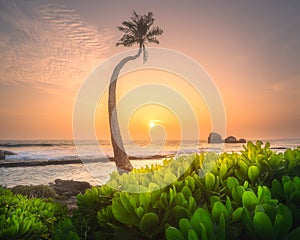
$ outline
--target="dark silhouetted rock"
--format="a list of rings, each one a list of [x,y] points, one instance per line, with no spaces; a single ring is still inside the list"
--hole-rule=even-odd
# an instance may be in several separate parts
[[[246,143],[246,140],[243,138],[242,138],[238,140],[233,136],[230,136],[225,139],[225,143]]]
[[[4,155],[17,155],[17,153],[10,151],[4,150],[3,153],[4,151]]]
[[[234,136],[230,136],[225,139],[225,143],[238,143],[238,141]]]
[[[213,132],[211,134],[210,132],[208,139],[208,143],[223,143],[223,140],[220,134]]]
[[[80,181],[66,180],[56,179],[54,184],[52,183],[49,184],[55,191],[58,195],[63,195],[68,197],[75,196],[80,193],[84,193],[86,189],[91,188],[91,186],[88,182]]]
[[[16,153],[9,151],[4,150],[0,150],[0,160],[6,159],[5,158],[5,156],[8,155],[18,155]]]

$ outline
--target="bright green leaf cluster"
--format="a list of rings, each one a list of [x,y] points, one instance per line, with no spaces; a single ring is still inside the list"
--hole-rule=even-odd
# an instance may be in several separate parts
[[[300,198],[299,183],[299,172],[300,160],[299,149],[288,150],[284,153],[276,153],[270,149],[270,145],[259,142],[254,143],[248,142],[241,153],[205,153],[183,156],[177,158],[165,160],[162,166],[156,165],[139,169],[134,169],[131,173],[120,175],[116,172],[112,173],[110,181],[105,185],[88,190],[85,194],[78,196],[78,210],[73,221],[81,220],[79,225],[83,226],[86,222],[86,229],[78,231],[92,239],[156,239],[261,239],[267,237],[271,239],[298,239],[299,235]]]
[[[19,194],[15,195],[10,190],[0,187],[0,239],[47,239],[52,238],[56,223],[65,216],[66,210],[56,203],[51,199],[28,198]]]

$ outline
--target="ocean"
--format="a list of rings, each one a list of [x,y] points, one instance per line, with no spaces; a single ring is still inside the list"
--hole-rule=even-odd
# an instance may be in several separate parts
[[[47,184],[59,178],[64,179],[90,182],[93,186],[105,183],[109,178],[109,174],[116,170],[115,164],[107,159],[113,156],[112,148],[109,141],[101,141],[96,144],[88,141],[75,145],[73,140],[0,140],[0,150],[13,151],[17,155],[7,155],[5,160],[0,160],[0,185],[11,187],[18,185],[26,185]],[[139,168],[143,166],[162,163],[162,159],[182,154],[187,154],[212,151],[215,152],[240,152],[243,148],[243,144],[209,144],[205,141],[197,141],[190,140],[186,141],[168,141],[164,143],[153,143],[149,144],[145,141],[137,141],[133,143],[124,144],[129,157],[135,158],[131,161],[134,167]],[[44,165],[46,166],[8,167],[1,167],[1,162],[9,162],[60,161],[77,160],[81,159],[85,164]],[[262,142],[270,141],[271,147],[274,151],[281,152],[288,148],[295,148],[300,146],[300,139],[269,139]]]

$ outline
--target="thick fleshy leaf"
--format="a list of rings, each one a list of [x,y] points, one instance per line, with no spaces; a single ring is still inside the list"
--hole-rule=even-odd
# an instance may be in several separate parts
[[[263,212],[258,212],[254,215],[253,222],[253,226],[256,236],[257,234],[258,239],[266,240],[267,239],[276,239],[276,235],[274,229],[270,220],[268,216]]]
[[[225,217],[226,219],[229,215],[229,213],[227,209],[222,202],[215,202],[212,209],[212,216],[213,216],[215,220],[219,220],[221,215],[223,214]]]
[[[186,218],[182,218],[181,220],[180,218],[179,225],[179,229],[183,234],[185,239],[189,238],[188,237],[188,234],[189,230],[193,229],[192,225],[191,225],[189,220]]]
[[[264,211],[268,216],[270,218],[271,222],[274,222],[277,212],[274,206],[269,204],[263,204]]]
[[[152,235],[152,234],[157,228],[159,224],[159,218],[157,214],[152,212],[148,212],[150,213],[147,213],[143,216],[139,225],[139,228],[141,232],[147,234],[148,236]]]
[[[290,181],[285,182],[283,185],[284,192],[285,196],[289,196],[296,190],[296,186],[294,182],[290,180]]]
[[[221,179],[227,174],[227,170],[228,170],[227,164],[223,163],[222,163],[220,167],[219,174],[219,178]]]
[[[130,214],[134,213],[135,210],[130,203],[129,198],[135,198],[131,196],[130,197],[129,193],[125,192],[120,192],[120,198],[122,205],[126,211]]]
[[[230,191],[238,186],[239,186],[239,181],[234,177],[229,177],[227,180],[227,186]]]
[[[248,170],[248,176],[251,182],[254,182],[257,178],[259,176],[260,172],[259,168],[256,166],[250,166]]]
[[[179,223],[180,219],[185,218],[190,218],[192,214],[185,208],[181,206],[175,206],[171,211],[170,215],[172,220],[177,224]]]
[[[181,191],[184,195],[185,199],[190,199],[188,198],[192,196],[192,193],[189,187],[188,186],[184,186]]]
[[[176,174],[175,176],[173,173],[169,173],[165,175],[164,178],[164,183],[168,184],[168,185],[172,183],[177,180]]]
[[[135,197],[131,197],[130,199],[129,197],[129,202],[132,208],[135,209],[137,208],[137,202]]]
[[[232,209],[231,201],[229,197],[230,196],[226,196],[226,207],[228,212],[231,213]]]
[[[137,218],[141,218],[144,214],[144,212],[145,212],[143,207],[139,207],[135,209],[136,215],[139,217]]]
[[[183,193],[181,192],[180,192],[176,194],[174,199],[175,199],[176,206],[177,205],[182,206],[184,201],[186,201],[186,199]]]
[[[298,190],[297,190],[290,195],[290,202],[292,202],[299,205],[300,207],[300,189]]]
[[[198,240],[199,239],[195,230],[194,229],[190,229],[188,232],[188,238],[186,239],[191,240]]]
[[[234,173],[237,178],[243,181],[245,181],[247,179],[248,175],[247,174],[247,170],[245,173],[243,170],[239,169],[234,169]]]
[[[293,222],[293,217],[291,212],[289,208],[286,206],[282,204],[280,204],[278,208],[276,218],[275,216],[274,227],[275,229],[278,237],[281,238],[285,236],[290,230],[292,226]]]
[[[239,160],[238,163],[239,166],[241,171],[242,171],[242,173],[247,175],[248,171],[248,166],[243,160]]]
[[[209,172],[209,174],[208,172],[205,176],[205,185],[208,190],[213,190],[215,183],[215,175]]]
[[[223,214],[222,213],[219,220],[219,224],[217,228],[216,237],[217,240],[225,240],[226,236],[225,225],[225,219]]]
[[[258,203],[259,203],[258,199],[254,193],[250,191],[245,191],[242,196],[242,200],[243,206],[249,210],[249,211],[253,211]]]
[[[237,193],[240,198],[242,198],[243,194],[244,194],[245,190],[243,186],[238,186],[236,189]]]
[[[206,210],[202,208],[198,208],[194,213],[190,221],[191,224],[196,231],[199,236],[201,236],[201,229],[199,226],[200,223],[202,223],[205,228],[207,233],[213,233],[213,224],[211,219],[207,211],[208,210]]]
[[[125,224],[129,225],[133,225],[132,217],[130,215],[119,203],[115,202],[115,204],[113,201],[112,208],[112,212],[115,218],[119,221]]]
[[[162,192],[160,196],[160,204],[162,208],[167,209],[169,205],[168,194],[166,192]]]
[[[201,237],[202,240],[206,240],[213,239],[211,240],[216,239],[211,237],[212,238],[210,238],[207,233],[207,230],[203,223],[200,223],[200,227]]]
[[[284,195],[282,186],[280,182],[276,179],[275,178],[272,182],[272,190],[278,197],[283,198],[284,198]]]
[[[195,211],[197,207],[197,205],[195,200],[192,196],[190,197],[189,198],[188,205],[188,209],[191,213]]]
[[[177,228],[173,227],[168,227],[165,233],[166,240],[185,240],[183,235]]]
[[[210,198],[211,208],[213,208],[213,207],[216,201],[217,202],[221,202],[221,200],[219,196],[213,196]]]
[[[193,177],[189,176],[187,176],[185,180],[185,185],[189,187],[191,191],[194,191],[195,189],[195,181]]]
[[[285,159],[289,160],[291,162],[295,161],[295,157],[292,150],[291,149],[287,149],[284,153],[284,155]]]
[[[144,193],[139,193],[139,206],[142,206],[145,210],[147,212],[151,203],[151,194],[148,192],[142,192]]]
[[[243,208],[241,207],[237,208],[233,213],[232,215],[232,219],[235,223],[236,222],[240,221],[243,211]]]

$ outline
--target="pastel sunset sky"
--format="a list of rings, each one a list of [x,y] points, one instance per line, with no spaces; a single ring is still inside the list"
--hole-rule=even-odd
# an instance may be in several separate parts
[[[237,0],[219,1],[189,0],[185,1],[169,0],[160,1],[128,0],[85,0],[0,0],[0,139],[72,139],[72,118],[74,102],[80,87],[95,67],[111,57],[128,49],[114,46],[122,35],[117,29],[121,22],[130,19],[133,10],[142,14],[153,11],[156,24],[164,30],[159,47],[175,50],[191,58],[203,66],[213,80],[222,97],[226,113],[226,136],[233,135],[238,138],[255,139],[284,138],[300,138],[300,1],[295,0],[241,1]],[[139,84],[162,82],[172,88],[182,91],[188,102],[192,105],[200,124],[201,138],[205,139],[212,129],[209,111],[199,96],[172,74],[155,72],[142,72],[130,73],[120,78],[118,92],[118,96],[122,96]],[[164,127],[169,139],[180,138],[180,121],[186,120],[159,106],[151,104],[140,108],[132,114],[128,124],[130,135],[135,139],[149,138],[149,130],[159,124]],[[109,139],[106,100],[108,94],[104,94],[96,113],[95,124],[98,136],[102,139]]]

